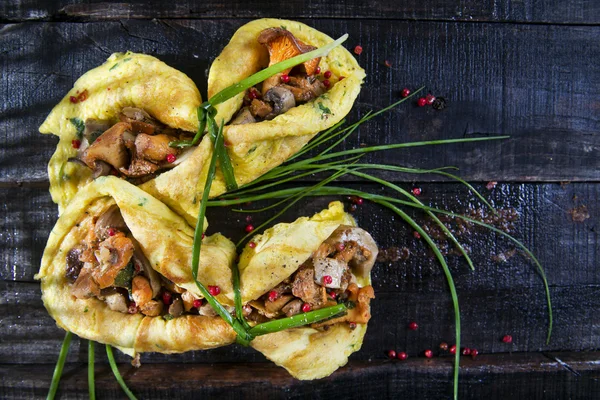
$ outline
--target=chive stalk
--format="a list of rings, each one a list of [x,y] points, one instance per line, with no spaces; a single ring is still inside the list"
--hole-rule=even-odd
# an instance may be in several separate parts
[[[107,357],[112,371],[117,381],[127,396],[131,400],[138,400],[128,387],[124,381],[122,376],[120,373],[116,364],[111,346],[107,344],[106,349]]]
[[[88,392],[90,400],[95,400],[96,396],[95,395],[95,362],[94,343],[92,340],[88,340]]]
[[[249,333],[254,336],[258,336],[314,323],[343,314],[349,309],[345,304],[342,303],[335,306],[324,308],[317,310],[299,314],[287,318],[266,322],[255,326],[249,330]]]
[[[68,331],[65,335],[61,348],[59,355],[54,371],[49,391],[47,395],[47,400],[51,400],[54,399],[58,388],[64,366],[72,338],[72,333]]]

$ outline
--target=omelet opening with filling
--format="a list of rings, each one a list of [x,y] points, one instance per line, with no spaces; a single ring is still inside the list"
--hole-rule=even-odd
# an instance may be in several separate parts
[[[198,128],[197,109],[201,102],[201,96],[194,82],[184,74],[152,56],[128,52],[112,54],[103,65],[89,71],[79,78],[66,96],[54,108],[40,127],[40,133],[52,133],[60,137],[57,148],[48,165],[51,196],[62,211],[80,188],[98,176],[117,175],[134,183],[139,184],[177,166],[187,157],[187,153],[169,145],[173,140],[190,139]]]
[[[319,132],[333,126],[348,114],[359,92],[365,73],[351,54],[341,46],[337,46],[327,56],[309,61],[294,68],[269,78],[260,84],[216,106],[217,112],[215,119],[217,123],[226,122],[223,132],[228,153],[233,165],[236,181],[240,185],[250,182],[282,163],[297,152]],[[228,44],[211,65],[208,80],[208,98],[212,97],[222,90],[277,62],[331,43],[334,39],[300,22],[277,19],[260,19],[248,23],[237,30]],[[201,197],[211,152],[211,139],[206,136],[187,162],[142,185],[144,189],[193,222],[198,214],[197,200]],[[223,175],[219,169],[209,194],[214,197],[226,191]]]
[[[242,296],[245,303],[244,310],[247,319],[256,323],[260,323],[330,306],[343,302],[352,305],[346,314],[311,325],[256,337],[250,344],[254,348],[298,379],[316,379],[325,377],[347,363],[349,355],[360,349],[370,316],[370,300],[375,296],[370,282],[370,273],[378,253],[377,245],[367,232],[357,227],[353,218],[344,212],[341,202],[332,202],[328,208],[310,218],[303,217],[290,224],[279,224],[254,237],[241,255],[239,264]]]
[[[83,188],[61,215],[50,235],[43,257],[40,271],[36,277],[41,280],[42,298],[47,309],[59,326],[84,338],[116,346],[132,356],[137,352],[152,352],[171,353],[211,348],[233,343],[235,334],[228,324],[215,314],[194,285],[191,273],[191,253],[194,231],[186,222],[162,203],[133,185],[114,177],[101,177]],[[219,233],[203,239],[198,277],[205,285],[219,287],[221,292],[216,298],[232,310],[231,266],[237,256],[234,244]]]

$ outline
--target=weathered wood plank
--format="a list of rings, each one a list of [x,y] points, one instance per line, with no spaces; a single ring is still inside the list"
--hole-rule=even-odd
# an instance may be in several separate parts
[[[140,398],[152,399],[215,397],[224,398],[327,399],[332,397],[365,398],[395,398],[400,394],[406,398],[449,398],[451,394],[451,363],[449,357],[429,360],[411,359],[404,362],[351,362],[348,366],[316,384],[294,380],[283,370],[269,364],[219,364],[209,365],[187,364],[166,364],[146,365],[137,370],[123,364],[120,369],[133,392]],[[597,379],[599,354],[595,352],[582,354],[556,353],[561,359],[570,359],[567,365],[577,373],[570,371],[558,362],[540,354],[484,355],[475,360],[465,360],[462,365],[459,399],[492,399],[521,398],[552,399],[557,398],[588,399],[599,393],[600,384]],[[2,364],[0,368],[1,394],[3,398],[44,398],[49,388],[53,365],[19,366]],[[59,392],[62,399],[87,398],[87,369],[84,364],[66,364]],[[99,398],[121,398],[123,394],[104,361],[98,361],[96,368],[96,393]]]
[[[368,78],[349,120],[355,120],[368,110],[381,108],[398,99],[401,88],[426,84],[430,93],[447,98],[448,106],[443,112],[407,104],[368,124],[343,145],[348,149],[361,143],[376,144],[494,134],[511,135],[510,139],[502,142],[415,148],[370,156],[369,160],[422,167],[457,166],[468,180],[524,181],[598,180],[600,176],[600,118],[597,110],[600,91],[600,66],[592,61],[600,57],[600,48],[596,45],[600,27],[581,27],[498,24],[457,24],[442,22],[355,21],[321,19],[305,21],[334,36],[348,31],[351,35],[347,47],[363,44],[364,52],[358,59],[368,72]],[[207,68],[243,21],[230,20],[136,20],[82,24],[44,24],[28,23],[4,26],[1,32],[2,69],[6,88],[0,110],[0,162],[3,166],[0,182],[46,181],[46,165],[56,142],[52,137],[39,135],[36,130],[46,115],[83,72],[99,64],[112,52],[130,50],[153,54],[190,75],[205,93]],[[386,59],[393,63],[390,69],[383,64]],[[425,179],[440,180],[433,176]]]
[[[21,21],[25,20],[46,21],[86,21],[119,19],[178,18],[194,19],[217,18],[259,18],[263,17],[284,18],[318,18],[427,20],[515,22],[569,24],[598,24],[600,20],[600,8],[597,2],[590,0],[579,0],[566,2],[557,0],[536,1],[532,0],[518,1],[511,0],[491,1],[466,0],[436,1],[424,2],[413,0],[398,2],[387,0],[333,2],[313,2],[295,1],[287,2],[284,7],[274,7],[272,2],[264,1],[247,2],[237,1],[227,2],[187,0],[171,4],[160,1],[148,1],[136,0],[125,3],[97,2],[83,3],[76,0],[45,1],[41,0],[9,0],[0,7],[0,15],[4,21]]]

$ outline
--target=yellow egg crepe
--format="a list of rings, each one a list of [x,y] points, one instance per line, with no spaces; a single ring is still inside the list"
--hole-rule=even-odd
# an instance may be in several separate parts
[[[82,139],[83,124],[89,119],[117,122],[123,107],[136,107],[144,110],[157,120],[170,127],[195,133],[198,125],[196,111],[201,102],[201,96],[193,81],[183,73],[169,66],[152,56],[128,52],[112,54],[104,64],[87,72],[76,81],[74,86],[52,111],[40,127],[40,133],[51,133],[59,136],[60,140],[56,150],[48,165],[51,196],[62,211],[79,189],[91,180],[90,169],[66,160],[77,155],[77,149],[73,147],[73,141]]]
[[[61,215],[50,235],[43,257],[40,271],[36,278],[41,280],[42,298],[47,309],[59,326],[84,338],[114,345],[128,353],[152,351],[168,353],[211,348],[231,343],[235,340],[234,331],[218,316],[184,315],[168,320],[160,316],[145,316],[140,313],[131,314],[111,310],[106,303],[95,297],[80,299],[73,295],[73,283],[68,280],[66,274],[66,259],[70,251],[84,241],[100,215],[116,204],[132,238],[136,241],[153,270],[182,289],[190,288],[197,293],[191,274],[191,251],[194,231],[185,221],[156,199],[134,186],[115,177],[101,177],[81,190]],[[227,304],[232,291],[230,266],[236,257],[235,245],[218,233],[203,240],[199,271],[199,278],[205,285],[215,285],[221,288],[220,302]]]

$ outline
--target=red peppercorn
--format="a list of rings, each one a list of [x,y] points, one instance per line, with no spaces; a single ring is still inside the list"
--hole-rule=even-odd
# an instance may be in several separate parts
[[[72,140],[72,147],[76,149],[79,149],[81,145],[81,141],[76,139],[74,140]]]
[[[172,296],[170,292],[166,291],[162,293],[162,300],[165,305],[167,305],[171,304],[172,298]]]
[[[169,163],[171,163],[175,162],[177,158],[176,159],[176,155],[172,154],[168,154],[166,157],[166,161]]]
[[[502,342],[507,343],[512,343],[513,339],[511,335],[506,335],[502,338]]]
[[[353,199],[352,200],[354,204],[359,205],[363,205],[364,201],[364,199],[360,197],[353,197]]]
[[[342,243],[338,243],[336,247],[337,251],[341,252],[342,251],[345,249],[345,245]]]
[[[245,231],[248,233],[252,232],[254,229],[253,225],[249,224],[245,227]]]
[[[425,98],[427,103],[431,105],[435,100],[436,99],[435,96],[431,95],[432,94],[427,94]]]
[[[87,89],[82,92],[82,93],[77,96],[77,100],[78,102],[82,102],[86,100],[88,96],[88,92]]]
[[[110,236],[114,236],[116,234],[116,230],[112,227],[107,229],[107,234]]]
[[[359,55],[361,54],[363,50],[362,46],[358,45],[356,47],[355,45],[354,52],[355,54]]]
[[[470,355],[471,353],[471,349],[467,347],[466,347],[462,349],[462,355]]]
[[[433,351],[428,349],[424,351],[424,356],[427,358],[432,358],[433,356]]]
[[[322,81],[322,84],[327,88],[331,87],[329,86],[331,85],[329,80],[327,79],[326,79]]]
[[[216,296],[220,294],[221,290],[219,286],[213,286],[209,285],[208,288],[209,293],[213,296]]]
[[[421,236],[419,232],[415,231],[413,233],[413,237],[416,239],[421,239]]]
[[[135,272],[139,273],[141,271],[141,267],[139,263],[137,262],[134,264],[134,268]]]
[[[202,300],[200,299],[195,299],[193,302],[193,307],[196,308],[200,308],[202,305]]]
[[[385,60],[384,63],[386,67],[391,67],[392,65],[392,64],[389,60]]]
[[[491,190],[495,188],[497,184],[497,182],[495,181],[491,181],[486,184],[486,189]]]
[[[418,196],[422,194],[422,189],[417,187],[413,188],[412,191],[413,195]]]
[[[324,75],[323,73],[324,78],[329,79],[331,77],[332,73],[332,72],[328,70],[329,71],[324,72]]]
[[[320,74],[321,70],[320,66],[319,68],[318,66],[315,70],[315,74]]]
[[[251,100],[253,99],[257,99],[258,97],[258,93],[256,89],[252,88],[248,91],[248,96]]]
[[[408,326],[409,329],[414,331],[418,329],[418,324],[415,322],[410,322]]]
[[[201,239],[204,239],[206,236],[204,232],[201,237]]]
[[[411,92],[408,88],[404,88],[401,92],[401,97],[405,98],[409,96]]]
[[[138,310],[136,303],[132,301],[129,305],[128,308],[128,313],[131,314],[135,314],[139,311]]]
[[[276,300],[279,296],[279,294],[274,290],[273,290],[269,292],[268,296],[268,300],[272,302]]]
[[[397,356],[397,354],[395,350],[389,350],[387,353],[388,357],[391,359],[395,359]]]
[[[281,75],[280,79],[282,83],[289,83],[290,79],[289,75],[285,74]]]
[[[452,345],[449,349],[449,353],[451,354],[455,354],[456,352],[456,345]]]
[[[418,99],[417,104],[420,107],[425,107],[423,106],[427,105],[427,101],[425,97],[422,97]]]
[[[70,98],[69,98],[71,103],[77,103],[78,101],[77,97],[75,96],[70,96]]]
[[[354,330],[357,326],[358,325],[354,322],[349,322],[349,328],[352,330]]]
[[[337,295],[334,291],[329,292],[328,294],[332,299],[336,299]]]
[[[324,285],[328,285],[332,283],[333,281],[332,277],[328,275],[326,275],[322,277],[322,280]]]
[[[254,242],[249,242],[248,246],[251,248],[255,248],[256,247],[256,243]]]
[[[440,342],[439,348],[444,351],[447,351],[448,349],[448,344],[444,342],[442,342],[441,344]]]
[[[305,312],[305,313],[310,311],[311,309],[311,308],[310,304],[306,303],[305,302],[302,306],[302,311]]]
[[[247,215],[245,219],[247,223],[248,221],[248,223],[252,221],[252,217],[253,216],[249,215],[248,216]]]
[[[398,352],[397,357],[399,360],[403,361],[407,359],[408,357],[407,353],[405,352]]]
[[[479,354],[477,349],[471,349],[470,356],[471,354],[472,359],[475,359],[477,356]]]

